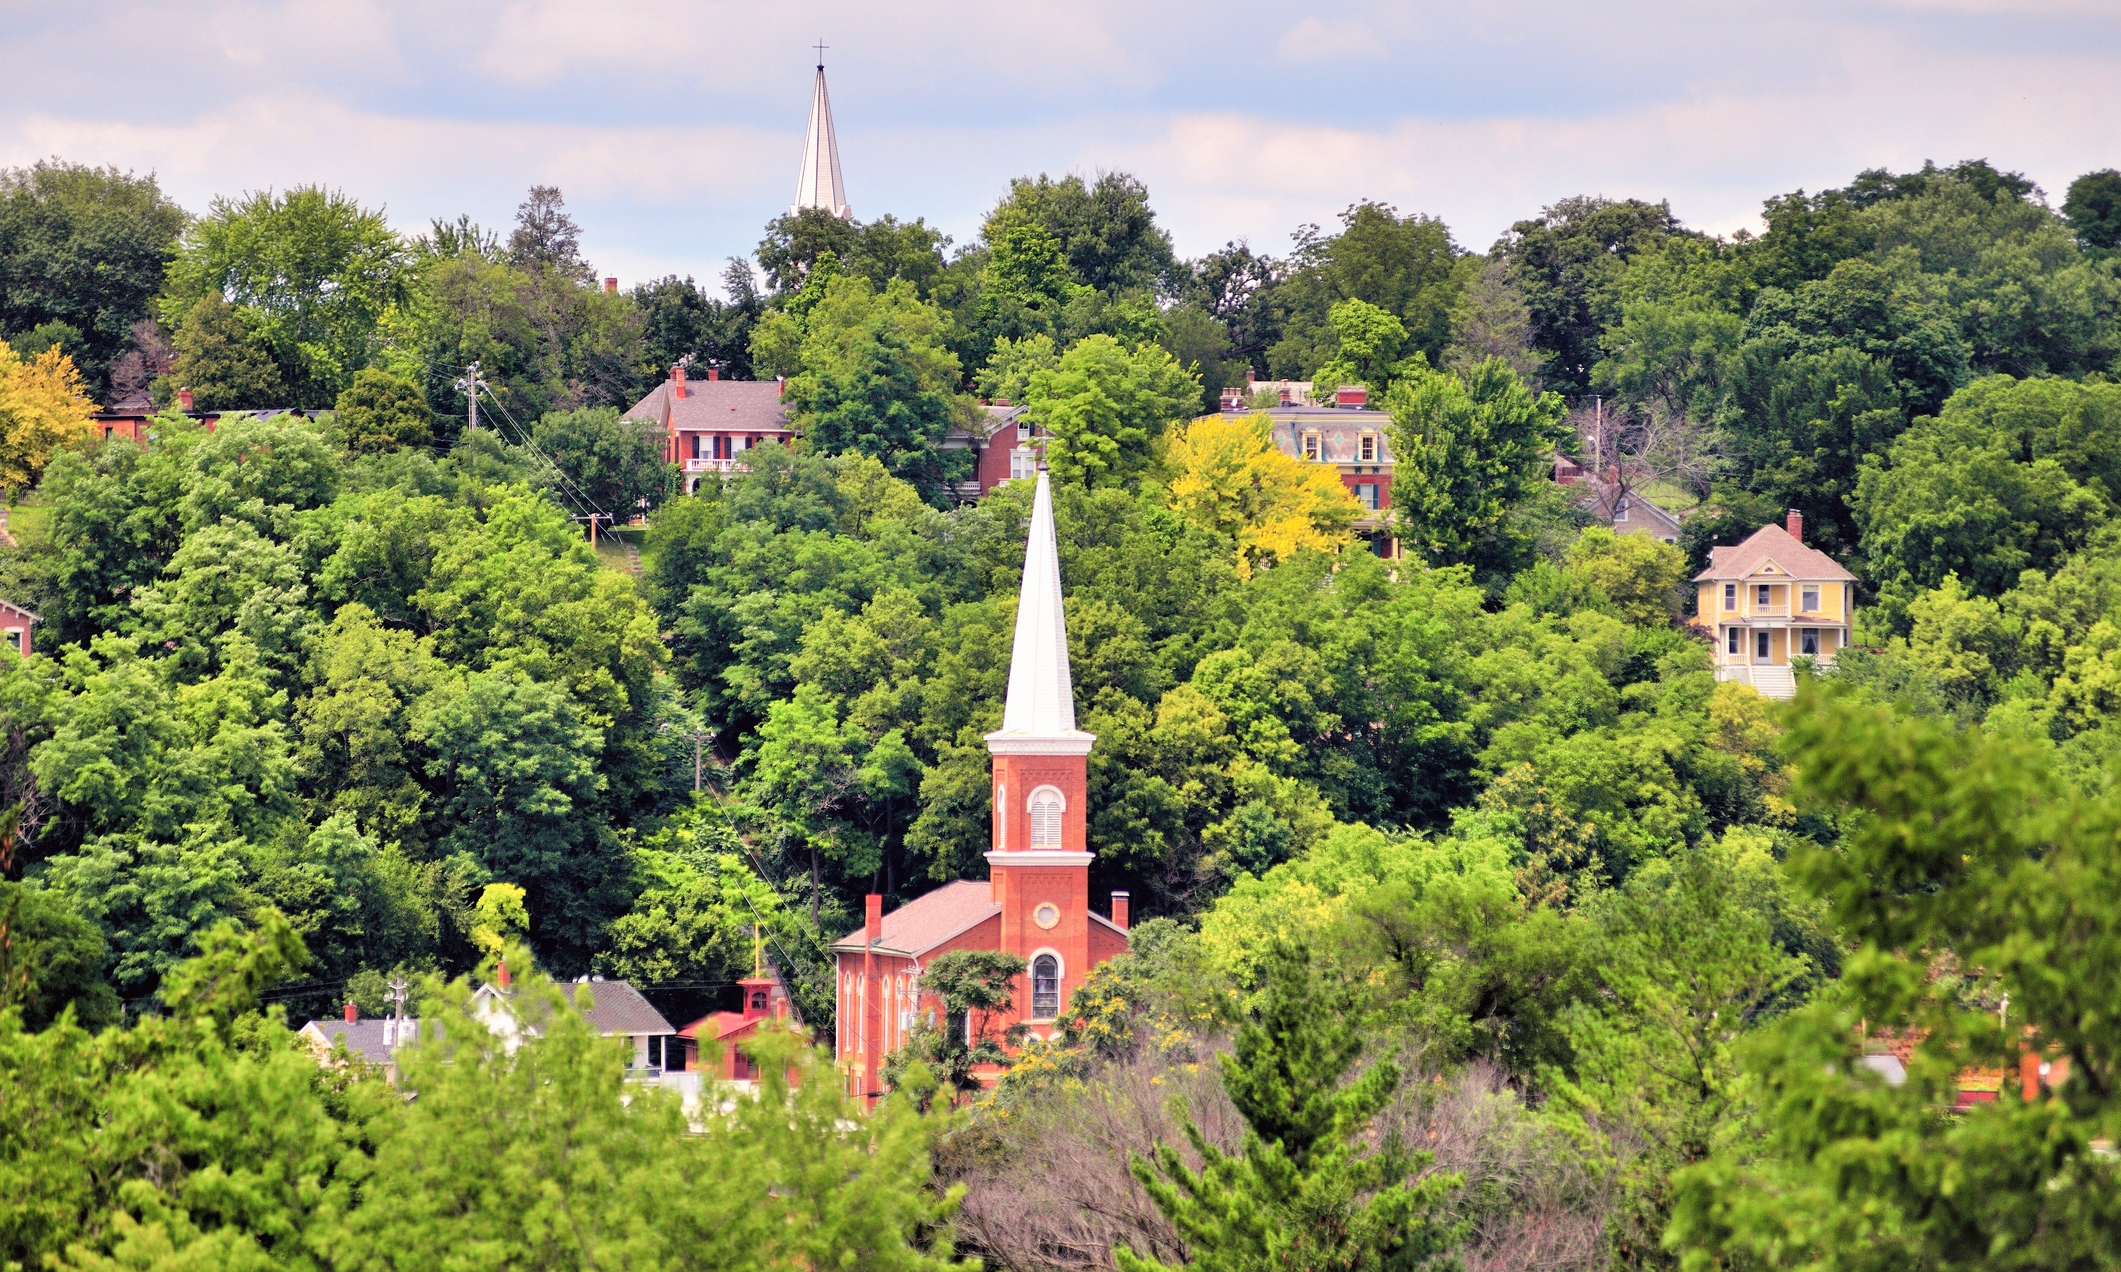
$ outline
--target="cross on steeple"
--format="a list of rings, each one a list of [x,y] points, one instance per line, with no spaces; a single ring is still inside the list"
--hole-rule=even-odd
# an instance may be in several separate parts
[[[825,45],[821,40],[814,47],[818,55],[817,69],[823,70],[822,57],[823,53],[829,46]]]

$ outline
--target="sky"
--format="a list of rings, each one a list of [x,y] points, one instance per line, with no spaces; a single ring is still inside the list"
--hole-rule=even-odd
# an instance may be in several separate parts
[[[1859,170],[1981,157],[2034,178],[2057,205],[2074,176],[2121,163],[2121,0],[1670,0],[1269,4],[1256,0],[756,1],[267,0],[0,0],[0,167],[55,157],[152,173],[190,211],[249,190],[315,183],[343,189],[408,231],[461,214],[503,229],[531,184],[560,186],[598,269],[629,284],[672,273],[712,281],[792,200],[820,39],[854,215],[920,217],[966,243],[1013,175],[1124,170],[1141,178],[1183,257],[1241,239],[1268,253],[1362,198],[1442,217],[1462,246],[1483,251],[1513,222],[1573,194],[1665,199],[1687,224],[1720,234],[1757,226],[1761,201],[1783,191],[1845,184]]]

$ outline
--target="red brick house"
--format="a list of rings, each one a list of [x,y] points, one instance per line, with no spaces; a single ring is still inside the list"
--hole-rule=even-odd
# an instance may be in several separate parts
[[[956,880],[886,914],[879,894],[867,897],[865,924],[836,943],[837,995],[835,1054],[850,1091],[867,1105],[881,1094],[878,1068],[923,1020],[940,1021],[943,1004],[920,988],[921,969],[936,956],[954,950],[998,950],[1024,958],[1029,967],[1017,986],[1013,1008],[987,1023],[1002,1031],[1022,1023],[1033,1036],[1053,1037],[1063,1005],[1093,967],[1127,950],[1128,894],[1114,892],[1109,917],[1090,910],[1086,840],[1087,757],[1095,738],[1076,729],[1049,477],[1038,470],[1002,726],[985,737],[992,759],[993,850],[988,881]]]
[[[625,413],[625,418],[657,420],[666,433],[666,459],[684,470],[684,491],[693,493],[702,474],[742,469],[742,452],[772,441],[785,444],[795,437],[783,400],[784,381],[737,381],[720,379],[718,370],[710,369],[706,381],[689,380],[684,367],[673,367],[670,376]]]
[[[7,645],[19,654],[25,656],[33,652],[32,630],[35,624],[41,622],[40,616],[13,602],[0,600],[0,634],[4,634]],[[4,526],[4,518],[0,518],[0,526]]]

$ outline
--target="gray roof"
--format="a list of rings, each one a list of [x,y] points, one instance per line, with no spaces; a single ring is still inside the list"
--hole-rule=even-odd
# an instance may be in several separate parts
[[[675,396],[673,381],[667,378],[624,414],[629,419],[652,419],[679,430],[710,430],[756,433],[788,433],[792,429],[782,397],[782,385],[776,381],[702,380],[687,378],[684,398]]]
[[[373,1064],[389,1064],[394,1047],[386,1044],[388,1032],[394,1032],[395,1021],[372,1017],[349,1023],[342,1018],[310,1020],[301,1032],[319,1034],[326,1046],[334,1046],[343,1043],[349,1052]],[[395,1040],[400,1046],[418,1036],[418,1019],[408,1019],[405,1035]]]
[[[1271,418],[1273,441],[1287,454],[1300,456],[1303,434],[1315,431],[1321,436],[1322,461],[1340,465],[1385,467],[1392,463],[1388,430],[1392,417],[1385,411],[1356,408],[1290,405],[1261,411],[1245,410],[1222,412],[1227,418],[1264,413]],[[1359,441],[1365,432],[1376,437],[1376,459],[1360,460]]]
[[[628,981],[597,978],[573,982],[564,986],[571,1000],[580,1005],[579,993],[586,989],[591,1005],[583,1014],[589,1023],[602,1035],[653,1035],[674,1033],[675,1029]]]

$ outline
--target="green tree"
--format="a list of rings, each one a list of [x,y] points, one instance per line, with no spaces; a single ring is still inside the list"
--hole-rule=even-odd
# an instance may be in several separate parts
[[[1018,226],[1037,225],[1056,243],[1075,281],[1104,292],[1156,288],[1166,280],[1175,265],[1169,234],[1156,224],[1145,184],[1127,173],[1099,172],[1090,182],[1073,173],[1056,180],[1046,175],[1012,178],[1009,191],[990,213],[983,227],[983,240],[998,251],[1007,234]]]
[[[2081,243],[2087,249],[2112,249],[2121,246],[2121,171],[2107,169],[2084,174],[2071,183],[2060,210]]]
[[[1686,556],[1676,547],[1646,535],[1617,535],[1603,527],[1588,527],[1569,548],[1565,558],[1568,569],[1612,601],[1617,612],[1631,623],[1647,626],[1670,624],[1678,614],[1681,581],[1687,576]]]
[[[220,411],[285,405],[286,387],[270,349],[251,335],[239,312],[216,293],[201,297],[176,319],[175,358],[169,377],[176,387],[192,389],[195,407],[202,411]]]
[[[1024,959],[998,950],[950,950],[931,959],[919,978],[920,993],[937,997],[943,1005],[943,1018],[920,1020],[904,1045],[887,1058],[880,1076],[894,1091],[903,1090],[921,1100],[939,1084],[953,1102],[983,1088],[975,1066],[1006,1066],[1012,1061],[1008,1048],[1022,1042],[1023,1026],[1013,1026],[1004,1034],[994,1029],[994,1016],[1015,1004],[1027,963]]]
[[[1393,490],[1394,522],[1402,539],[1435,564],[1463,564],[1491,551],[1510,511],[1540,483],[1554,446],[1564,437],[1565,411],[1558,393],[1535,393],[1505,362],[1492,358],[1463,375],[1419,370],[1399,382],[1385,401],[1392,416],[1392,440],[1396,463]]]
[[[1463,1234],[1437,1213],[1462,1180],[1454,1174],[1414,1179],[1433,1155],[1411,1151],[1390,1132],[1373,1145],[1365,1135],[1396,1094],[1402,1075],[1391,1061],[1376,1061],[1351,1082],[1345,1080],[1365,1050],[1361,1034],[1344,1027],[1332,990],[1314,980],[1306,953],[1282,948],[1271,958],[1259,1009],[1240,1027],[1234,1051],[1220,1059],[1221,1083],[1248,1127],[1240,1151],[1233,1155],[1218,1149],[1189,1118],[1183,1128],[1201,1167],[1191,1170],[1174,1147],[1158,1145],[1153,1163],[1134,1157],[1131,1171],[1181,1236],[1192,1266],[1213,1269],[1415,1269],[1446,1266]],[[1113,1253],[1121,1272],[1156,1272],[1169,1266],[1121,1245]]]
[[[1419,366],[1400,358],[1408,336],[1404,325],[1393,313],[1355,298],[1333,305],[1327,322],[1333,337],[1332,359],[1313,372],[1314,394],[1324,402],[1342,385],[1362,385],[1381,398],[1395,380]]]
[[[944,500],[948,484],[960,476],[971,452],[943,449],[948,429],[968,407],[957,391],[960,366],[943,341],[947,319],[934,304],[920,301],[911,285],[898,279],[879,293],[862,277],[841,277],[833,280],[808,316],[800,351],[801,370],[788,383],[787,396],[798,427],[812,447],[827,455],[851,452],[879,459],[892,474],[914,484],[931,502]]]
[[[1263,290],[1265,305],[1280,316],[1281,336],[1266,353],[1267,368],[1280,377],[1299,378],[1330,361],[1339,339],[1330,319],[1334,305],[1354,299],[1384,310],[1402,323],[1408,352],[1420,351],[1434,363],[1439,360],[1450,338],[1451,316],[1465,281],[1460,252],[1442,221],[1417,213],[1402,217],[1391,206],[1365,201],[1341,212],[1339,233],[1325,236],[1317,226],[1304,226],[1278,280]]]
[[[678,470],[665,459],[666,436],[661,425],[652,419],[623,419],[616,407],[594,407],[546,414],[534,426],[531,439],[536,449],[550,459],[564,477],[563,490],[624,522],[657,508],[678,489]]]
[[[1544,209],[1538,217],[1516,222],[1496,245],[1493,253],[1507,264],[1510,278],[1522,291],[1532,317],[1534,346],[1550,356],[1548,386],[1568,394],[1588,391],[1590,369],[1598,362],[1601,333],[1617,318],[1618,282],[1629,260],[1684,232],[1667,204],[1577,196]]]
[[[155,178],[52,159],[24,168],[0,170],[0,335],[10,336],[61,323],[75,331],[82,347],[67,350],[88,379],[93,397],[106,401],[110,369],[132,343],[134,326],[150,312],[186,214],[163,194]]]
[[[433,414],[416,383],[375,368],[365,368],[355,374],[351,385],[337,396],[332,421],[342,445],[353,455],[379,453],[409,447],[425,447],[431,443]]]
[[[1198,376],[1179,366],[1163,347],[1147,343],[1131,350],[1112,336],[1093,335],[1070,347],[1053,368],[1032,373],[1025,391],[1026,416],[1051,438],[1045,455],[1057,479],[1093,488],[1128,484],[1154,463],[1153,445],[1167,426],[1200,400]]]
[[[1771,1028],[1751,1051],[1763,1143],[1736,1142],[1674,1180],[1678,1203],[1665,1242],[1692,1266],[2022,1268],[2093,1266],[2106,1257],[2121,1205],[2121,1185],[2101,1161],[2114,1119],[2116,1036],[2106,1004],[2115,996],[2116,807],[2111,795],[2078,796],[2065,789],[2039,748],[1805,687],[1789,726],[1801,800],[1844,829],[1834,846],[1802,853],[1793,864],[1851,949],[1839,987]],[[1890,1083],[1863,1064],[1867,1040],[1885,1035],[1915,1040],[1902,1082]],[[1960,1072],[1973,1065],[2003,1070],[1998,1098],[1947,1116]]]
[[[236,200],[216,198],[206,215],[185,229],[162,302],[162,320],[175,326],[203,299],[217,293],[242,314],[246,325],[272,354],[296,407],[326,408],[376,352],[384,312],[406,299],[412,262],[406,246],[379,211],[363,208],[343,193],[299,185],[281,194],[254,192]]]
[[[29,882],[0,881],[0,1011],[16,1011],[23,1026],[32,1030],[45,1028],[70,1011],[72,1021],[92,1031],[115,1021],[119,1013],[119,999],[102,976],[108,945],[95,925],[76,913],[63,897]],[[11,819],[4,827],[11,836],[15,830]]]

